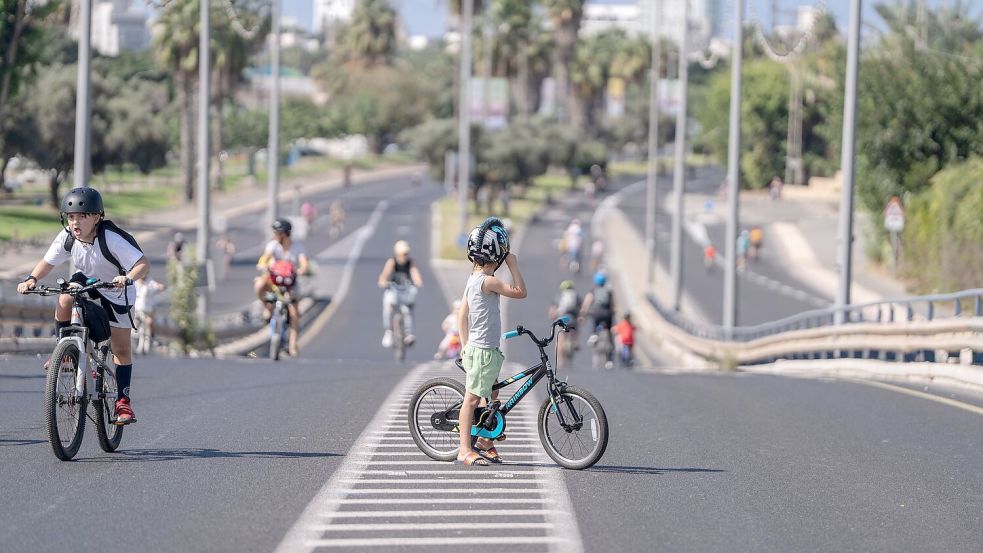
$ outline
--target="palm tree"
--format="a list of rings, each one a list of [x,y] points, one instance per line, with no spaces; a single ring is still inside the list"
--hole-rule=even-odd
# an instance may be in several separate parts
[[[351,22],[340,31],[339,42],[346,62],[367,67],[381,64],[388,65],[396,52],[396,13],[387,0],[361,0],[352,13]]]
[[[211,101],[216,113],[212,130],[213,151],[216,157],[216,175],[215,186],[221,189],[224,176],[223,166],[220,154],[224,150],[223,137],[224,107],[227,101],[232,98],[243,81],[242,72],[249,64],[251,54],[262,44],[269,31],[270,18],[268,14],[261,16],[259,7],[255,2],[248,0],[232,0],[232,4],[242,26],[250,30],[244,35],[233,27],[228,12],[224,9],[212,7],[212,26],[212,96]]]
[[[557,86],[557,107],[561,106],[565,101],[570,112],[577,110],[578,102],[570,92],[570,72],[576,51],[577,39],[583,13],[584,0],[542,0],[552,25],[555,44],[552,55],[554,75]]]
[[[159,27],[155,36],[155,49],[160,63],[171,70],[176,81],[181,109],[180,138],[180,160],[186,201],[191,202],[194,195],[194,119],[195,115],[194,102],[194,86],[197,80],[199,35],[199,0],[173,0],[160,11],[157,23]]]

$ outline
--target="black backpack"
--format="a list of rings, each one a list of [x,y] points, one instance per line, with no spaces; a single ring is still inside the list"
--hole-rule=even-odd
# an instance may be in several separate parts
[[[117,234],[142,253],[144,252],[134,237],[130,234],[111,221],[105,219],[100,221],[97,227],[97,235],[99,245],[102,255],[118,269],[120,275],[126,275],[126,270],[110,250],[106,242],[106,231],[107,227]],[[71,252],[75,242],[74,236],[66,229],[67,236],[64,242],[64,251]]]

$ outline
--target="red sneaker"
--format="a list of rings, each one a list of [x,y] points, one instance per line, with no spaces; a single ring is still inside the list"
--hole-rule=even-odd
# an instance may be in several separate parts
[[[116,412],[116,420],[114,424],[120,426],[136,422],[135,416],[130,406],[129,398],[124,397],[117,400],[115,404]]]

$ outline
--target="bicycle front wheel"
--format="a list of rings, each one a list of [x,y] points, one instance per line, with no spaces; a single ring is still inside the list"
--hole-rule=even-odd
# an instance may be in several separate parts
[[[80,446],[83,435],[86,409],[85,389],[85,377],[80,367],[81,352],[74,341],[62,341],[54,348],[47,372],[44,406],[49,440],[56,458],[65,461],[71,460],[76,454]],[[82,391],[77,390],[76,382],[81,382]]]
[[[106,452],[113,452],[120,446],[124,426],[114,424],[116,417],[115,403],[118,397],[118,390],[115,376],[106,369],[97,371],[95,387],[99,395],[93,403],[97,435],[99,444],[102,450]]]
[[[599,401],[587,391],[574,386],[566,386],[555,409],[549,397],[544,401],[538,416],[538,429],[542,444],[548,455],[563,468],[578,470],[587,468],[595,464],[603,456],[608,440],[608,425],[605,413]],[[561,414],[566,427],[560,421]]]
[[[457,458],[460,441],[459,432],[451,428],[457,428],[457,420],[443,420],[438,422],[444,429],[435,427],[434,416],[457,408],[459,417],[459,409],[464,396],[465,389],[463,383],[450,378],[437,378],[424,383],[416,392],[409,403],[407,415],[409,429],[415,443],[429,457],[438,461],[452,461]]]
[[[278,361],[280,356],[282,345],[282,329],[283,321],[279,315],[274,315],[274,319],[270,326],[271,333],[270,338],[269,351],[270,359],[274,361]]]

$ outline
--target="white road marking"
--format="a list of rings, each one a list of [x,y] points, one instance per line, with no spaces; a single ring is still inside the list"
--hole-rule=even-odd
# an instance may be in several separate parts
[[[560,474],[539,446],[535,418],[540,402],[530,397],[512,412],[505,432],[511,438],[500,446],[506,464],[489,467],[463,467],[427,459],[411,439],[406,420],[407,404],[411,395],[406,393],[437,374],[458,376],[456,369],[425,364],[417,367],[398,384],[357,440],[338,469],[316,495],[277,548],[277,552],[308,551],[323,547],[448,546],[487,543],[487,537],[461,534],[460,529],[533,530],[531,536],[515,536],[496,531],[495,544],[546,544],[551,551],[581,553],[583,547],[570,499]],[[457,522],[463,513],[484,518],[479,526]],[[388,537],[358,536],[357,532],[381,532],[389,532]],[[423,523],[399,523],[391,519],[424,519]]]
[[[983,415],[983,407],[981,407],[960,401],[935,395],[904,387],[877,381],[863,380],[852,380],[855,382],[917,397],[954,407],[979,415]]]

